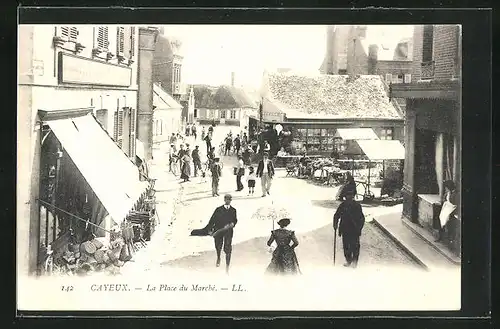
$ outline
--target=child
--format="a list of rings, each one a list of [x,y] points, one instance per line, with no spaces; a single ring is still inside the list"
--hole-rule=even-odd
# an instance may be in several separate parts
[[[252,194],[252,195],[254,194],[254,190],[256,178],[256,175],[252,166],[250,166],[249,169],[249,173],[247,177],[248,186],[249,190],[249,194],[248,195]]]

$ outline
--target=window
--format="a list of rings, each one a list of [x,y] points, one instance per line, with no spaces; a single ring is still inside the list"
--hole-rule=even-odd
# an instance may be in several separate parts
[[[96,44],[97,48],[102,51],[107,53],[109,44],[108,27],[106,26],[99,26],[97,29]]]
[[[423,35],[422,56],[422,62],[429,62],[433,60],[433,30],[434,26],[432,25],[425,25],[423,28]]]
[[[199,117],[197,116],[198,114],[198,110],[196,109],[194,109],[194,118],[195,118]]]
[[[231,110],[230,114],[230,118],[232,119],[236,119],[236,110]]]
[[[117,27],[117,43],[116,41],[117,49],[117,54],[123,56],[124,52],[125,44],[125,31],[124,27]]]
[[[221,110],[220,113],[220,117],[221,119],[225,119],[226,117],[226,111],[225,110]]]
[[[393,138],[393,128],[382,128],[381,131],[380,139],[383,140],[392,140]]]
[[[385,75],[385,79],[387,83],[391,83],[392,81],[392,74],[388,73]]]
[[[404,83],[411,83],[411,74],[405,74],[404,77]]]
[[[339,75],[346,75],[347,74],[347,70],[345,69],[339,69],[338,72]]]
[[[79,33],[77,27],[63,26],[62,25],[59,29],[59,36],[66,38],[68,41],[72,42],[76,42]]]

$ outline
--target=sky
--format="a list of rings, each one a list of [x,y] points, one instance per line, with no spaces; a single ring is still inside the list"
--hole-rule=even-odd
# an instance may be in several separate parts
[[[326,26],[316,25],[164,25],[165,36],[174,36],[182,42],[182,53],[184,57],[182,67],[182,81],[186,84],[203,84],[218,85],[231,83],[231,72],[235,72],[235,84],[257,89],[260,84],[264,70],[273,70],[277,68],[290,68],[297,71],[308,72],[318,72],[323,60],[326,49]],[[378,25],[380,26],[368,26],[367,37],[375,42],[382,43],[386,41],[391,43],[402,38],[411,37],[413,29],[411,25],[403,26],[398,26]]]

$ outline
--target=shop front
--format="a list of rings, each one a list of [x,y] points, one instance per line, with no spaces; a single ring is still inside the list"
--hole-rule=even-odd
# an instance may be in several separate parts
[[[406,152],[404,178],[403,193],[404,200],[403,215],[407,218],[423,227],[427,228],[436,238],[439,234],[441,226],[440,214],[446,194],[444,181],[453,181],[456,187],[456,209],[444,226],[445,236],[444,243],[458,256],[460,255],[461,233],[461,215],[460,211],[461,185],[460,119],[459,85],[457,81],[441,81],[424,84],[410,84],[393,87],[392,93],[394,97],[407,98],[406,127],[407,135],[405,139]]]
[[[149,182],[140,180],[138,168],[130,159],[114,142],[94,117],[90,108],[77,110],[39,111],[42,130],[40,149],[39,197],[37,201],[39,209],[39,216],[31,221],[38,221],[39,232],[32,232],[38,242],[38,268],[43,270],[45,262],[50,257],[58,267],[68,270],[75,267],[75,257],[80,259],[80,252],[87,251],[85,262],[92,258],[96,263],[104,265],[104,258],[90,257],[95,251],[89,250],[90,242],[97,240],[104,246],[113,239],[113,232],[122,232],[124,222],[132,211],[139,209],[147,195]],[[71,246],[81,246],[82,250],[72,250]]]

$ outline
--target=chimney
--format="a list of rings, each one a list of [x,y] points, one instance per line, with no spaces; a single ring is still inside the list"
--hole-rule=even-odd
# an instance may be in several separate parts
[[[378,50],[378,46],[375,44],[373,44],[369,46],[368,55],[368,74],[371,75],[376,75],[377,73]]]
[[[235,85],[235,72],[231,72],[231,86],[234,87]]]

